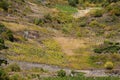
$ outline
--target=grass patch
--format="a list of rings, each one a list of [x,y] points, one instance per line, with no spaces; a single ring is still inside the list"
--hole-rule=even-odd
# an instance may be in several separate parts
[[[6,27],[12,31],[15,32],[27,30],[32,30],[39,31],[45,33],[49,33],[49,31],[47,29],[39,27],[40,26],[32,25],[28,26],[30,25],[24,25],[15,23],[7,22],[2,22],[5,26]]]
[[[57,4],[55,7],[62,12],[72,14],[77,12],[77,8],[72,7],[68,5],[63,5]]]
[[[6,42],[7,46],[8,44],[9,46],[8,54],[10,52],[12,53],[8,55],[8,58],[14,60],[23,61],[32,62],[41,63],[52,64],[59,65],[63,65],[65,57],[64,58],[64,54],[61,49],[59,45],[53,40],[44,40],[43,43],[44,47],[41,47],[39,43],[34,43],[34,42],[32,43],[28,42],[20,43],[14,42],[14,43],[7,41]]]

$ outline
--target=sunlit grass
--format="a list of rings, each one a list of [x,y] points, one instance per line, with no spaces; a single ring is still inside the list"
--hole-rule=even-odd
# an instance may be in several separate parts
[[[9,52],[10,52],[12,53],[8,55],[8,58],[14,60],[24,61],[31,62],[42,63],[51,64],[62,65],[63,61],[64,63],[64,58],[65,58],[64,54],[61,49],[59,45],[57,45],[57,43],[53,40],[48,40],[46,41],[47,40],[43,41],[44,48],[39,46],[41,45],[38,43],[37,42],[35,46],[35,43],[30,43],[28,42],[24,43],[20,43],[14,42],[14,43],[7,41],[6,40],[6,44],[10,47],[8,51]]]
[[[72,7],[68,5],[61,5],[57,4],[56,7],[58,9],[62,12],[68,13],[71,14],[77,12],[77,8]]]
[[[10,22],[2,22],[7,28],[14,32],[22,31],[29,30],[39,31],[44,33],[48,33],[49,31],[47,29],[31,24],[33,25],[24,25]]]

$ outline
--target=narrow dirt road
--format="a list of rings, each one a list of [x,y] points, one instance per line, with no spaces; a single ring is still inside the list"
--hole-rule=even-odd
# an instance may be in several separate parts
[[[29,62],[15,61],[10,60],[8,63],[10,64],[17,63],[22,69],[23,70],[29,70],[35,68],[41,68],[50,72],[56,72],[62,69],[66,71],[67,74],[70,74],[71,73],[71,69],[67,68],[62,68],[58,66],[46,64],[34,63]]]
[[[43,68],[44,70],[48,70],[50,72],[56,72],[62,69],[65,71],[66,71],[67,75],[70,75],[72,70],[74,69],[64,68],[63,68],[53,65],[44,64],[36,63],[25,62],[15,61],[9,61],[9,64],[17,63],[23,70],[28,70],[34,68]],[[105,72],[105,70],[73,70],[77,73],[81,72],[85,73],[85,76],[96,76],[97,77],[108,76]],[[44,76],[44,75],[43,74],[43,76]]]

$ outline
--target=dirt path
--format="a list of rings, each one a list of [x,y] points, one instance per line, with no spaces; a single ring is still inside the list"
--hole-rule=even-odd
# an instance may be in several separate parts
[[[53,65],[44,64],[34,63],[27,62],[13,61],[9,61],[9,64],[16,63],[24,70],[28,70],[32,68],[43,68],[44,70],[48,70],[50,72],[56,72],[62,69],[66,71],[67,75],[70,75],[72,70],[74,69],[64,68],[63,68]],[[73,70],[77,73],[81,72],[85,73],[85,76],[96,76],[97,77],[108,76],[105,72],[105,70]],[[42,74],[42,76],[46,76],[46,74]],[[50,75],[47,74],[49,77],[51,74]]]
[[[35,63],[28,62],[16,61],[11,61],[7,62],[10,64],[17,63],[22,69],[23,70],[28,70],[34,68],[41,68],[50,72],[56,72],[62,69],[66,71],[67,74],[70,74],[71,70],[68,68],[62,68],[58,66],[45,64]]]

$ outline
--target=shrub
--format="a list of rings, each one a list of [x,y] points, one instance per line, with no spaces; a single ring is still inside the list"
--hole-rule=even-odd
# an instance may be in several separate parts
[[[9,5],[7,1],[6,0],[2,0],[1,2],[0,0],[0,7],[4,9],[6,12],[8,9]]]
[[[82,33],[79,31],[77,32],[76,33],[77,38],[78,37],[82,37]]]
[[[59,77],[65,77],[66,76],[66,72],[63,70],[61,70],[57,72]]]
[[[11,76],[10,79],[11,80],[25,80],[27,79],[23,78],[23,76],[19,74],[15,74]]]
[[[44,14],[44,18],[47,20],[52,21],[52,16],[50,14],[46,14],[45,16]]]
[[[118,53],[120,49],[120,44],[116,42],[105,41],[104,44],[103,44],[97,48],[94,49],[94,52],[97,53]]]
[[[105,68],[109,70],[113,69],[114,66],[112,62],[106,62],[104,66]]]
[[[100,49],[96,49],[98,48],[94,49],[94,52],[97,53],[102,53],[102,50]]]
[[[111,15],[113,15],[120,16],[120,4],[118,3],[114,3],[110,4],[110,5],[106,7],[106,11]]]
[[[12,64],[9,66],[10,70],[16,72],[20,72],[21,70],[18,64],[14,63],[15,64]]]
[[[97,21],[95,19],[93,22],[92,20],[89,24],[90,27],[102,27],[104,26]]]
[[[4,58],[0,58],[0,66],[3,64],[7,65],[8,63],[8,61]]]
[[[94,9],[91,13],[90,12],[91,16],[97,17],[101,17],[103,14],[103,10],[97,9],[95,11]]]
[[[5,38],[8,39],[10,41],[14,41],[14,38],[12,32],[9,30],[7,30],[6,33],[7,37]]]
[[[34,20],[34,24],[39,25],[44,23],[42,19],[36,18]]]
[[[0,43],[3,44],[4,44],[4,40],[1,38],[0,39]]]
[[[89,24],[90,27],[97,27],[98,25],[98,23],[95,19],[93,22],[92,20]]]
[[[4,31],[6,32],[1,33],[1,37],[4,39],[6,39],[13,42],[14,40],[13,33],[9,30]]]
[[[85,21],[81,21],[83,22],[80,22],[80,27],[85,27],[87,23]]]
[[[62,32],[66,34],[69,33],[69,29],[65,26],[63,27],[62,28]]]
[[[0,50],[5,49],[6,49],[4,42],[4,41],[1,37],[0,40]]]
[[[69,5],[74,6],[74,7],[78,5],[77,4],[79,3],[79,0],[68,0]]]
[[[6,39],[10,41],[14,41],[13,33],[9,30],[6,28],[5,27],[3,24],[0,24],[0,33],[1,35],[0,36],[4,39]]]
[[[6,49],[5,45],[0,43],[0,50],[5,49]]]
[[[58,22],[61,23],[65,23],[63,24],[67,23],[65,24],[69,23],[73,23],[71,22],[75,19],[69,14],[68,14],[60,12],[61,13],[57,13],[59,14],[55,17]]]
[[[6,30],[4,25],[0,23],[0,34]]]
[[[8,75],[5,71],[4,69],[0,69],[0,80],[9,80],[9,76]]]

